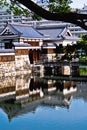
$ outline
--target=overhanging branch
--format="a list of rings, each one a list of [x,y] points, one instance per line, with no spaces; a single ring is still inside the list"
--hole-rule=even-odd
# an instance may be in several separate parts
[[[35,12],[35,13],[43,18],[44,18],[48,20],[61,21],[72,23],[77,25],[85,29],[86,31],[87,29],[87,21],[86,23],[87,19],[87,14],[79,14],[74,12],[66,13],[61,13],[63,14],[59,13],[52,13],[44,9],[33,2],[34,1],[28,0],[14,0],[19,2],[32,11]]]

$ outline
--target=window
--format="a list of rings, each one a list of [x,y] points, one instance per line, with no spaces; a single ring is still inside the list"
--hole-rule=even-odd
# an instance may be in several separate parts
[[[12,43],[12,39],[7,39],[5,40],[6,39],[0,41],[0,49],[12,49],[14,47]]]
[[[5,43],[1,42],[0,43],[0,49],[5,49]]]

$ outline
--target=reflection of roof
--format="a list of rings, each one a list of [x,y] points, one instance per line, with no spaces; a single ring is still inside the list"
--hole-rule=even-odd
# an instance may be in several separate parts
[[[44,101],[44,105],[58,106],[62,107],[60,106],[62,106],[66,107],[70,105],[72,98],[72,96],[71,95],[67,95],[65,96],[62,94],[57,94],[55,95],[50,96],[45,100]]]
[[[4,102],[4,101],[0,103],[0,107],[2,108],[5,113],[7,113],[9,120],[11,120],[13,118],[21,115],[24,114],[31,112],[36,111],[36,109],[37,109],[39,105],[47,105],[56,106],[60,106],[69,107],[71,100],[71,95],[68,95],[66,98],[65,96],[61,94],[62,95],[56,94],[57,95],[52,95],[51,97],[51,94],[49,99],[49,96],[44,98],[38,99],[31,102],[25,102],[28,101],[28,98],[24,99],[24,103],[23,104],[23,100],[22,100],[18,102],[14,102],[14,98],[13,100],[11,100],[10,99]],[[11,101],[11,103],[9,102]]]
[[[11,101],[11,102],[10,104],[10,100],[6,102],[7,101],[0,103],[0,107],[2,108],[5,113],[7,113],[9,120],[20,115],[25,114],[29,112],[37,111],[36,110],[37,108],[41,103],[43,99],[38,99],[35,101],[33,101],[29,103],[30,102],[26,103],[26,101],[24,106],[24,104],[20,104],[20,102],[16,103],[13,102],[15,101]],[[28,99],[29,98],[25,99],[28,100]]]
[[[84,81],[79,83],[77,83],[77,91],[74,95],[74,99],[75,98],[83,99],[86,103],[87,101],[87,79],[84,83]]]

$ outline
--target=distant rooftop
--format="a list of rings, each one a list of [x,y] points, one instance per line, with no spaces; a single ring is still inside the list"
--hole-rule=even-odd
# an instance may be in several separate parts
[[[83,5],[85,6],[81,9],[87,10],[87,5]]]

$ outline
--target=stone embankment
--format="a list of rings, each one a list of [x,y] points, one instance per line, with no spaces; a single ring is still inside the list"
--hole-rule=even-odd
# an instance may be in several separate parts
[[[0,76],[13,76],[23,74],[29,73],[30,74],[31,73],[31,69],[29,61],[29,58],[27,54],[25,53],[24,55],[24,53],[20,55],[18,55],[17,51],[15,54],[15,51],[11,49],[12,50],[7,49],[9,50],[7,51],[0,52]]]

